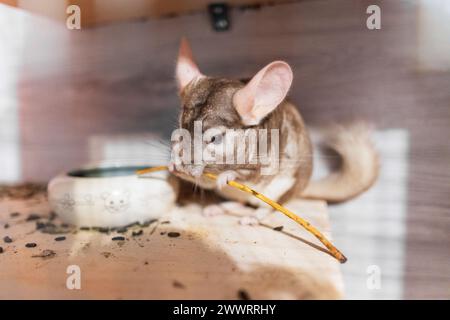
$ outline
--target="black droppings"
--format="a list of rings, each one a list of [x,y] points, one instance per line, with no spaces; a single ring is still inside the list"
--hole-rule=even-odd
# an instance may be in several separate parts
[[[62,241],[66,240],[66,237],[64,236],[61,236],[57,237],[53,240],[58,241]]]
[[[43,229],[49,225],[56,226],[53,223],[49,222],[48,223],[46,222],[36,221],[36,230],[38,230]]]
[[[175,279],[172,283],[173,287],[183,289],[185,288],[184,284],[183,284],[180,282],[176,280]]]
[[[48,234],[62,234],[71,232],[73,229],[68,226],[70,225],[62,226],[64,225],[58,226],[53,223],[48,221],[48,222],[37,221],[36,224],[36,230],[38,230],[43,233]]]
[[[4,229],[8,229],[10,226],[7,222],[4,226]]]
[[[41,219],[40,215],[33,213],[31,213],[31,215],[30,213],[26,219],[26,221],[33,221]]]
[[[165,232],[160,232],[160,235],[165,235],[167,233]]]
[[[17,217],[21,214],[18,212],[12,212],[11,214],[10,212],[10,217],[13,218]]]
[[[4,251],[3,247],[0,247],[0,254],[4,252]]]
[[[86,231],[90,230],[90,227],[83,226],[79,228],[81,230]]]
[[[243,289],[239,289],[241,290],[238,290],[237,294],[239,299],[244,300],[251,300],[249,295],[247,291]]]
[[[277,226],[279,227],[274,227],[273,230],[278,231],[282,231],[283,230],[283,226]]]
[[[36,223],[36,229],[39,230],[45,228],[46,224],[46,223],[38,221]]]
[[[125,239],[125,237],[121,236],[116,236],[111,239],[114,241],[124,241]]]
[[[37,244],[35,243],[27,243],[26,242],[25,247],[29,248],[33,248],[37,246]]]
[[[180,233],[178,232],[168,232],[168,237],[175,238],[180,236]]]
[[[139,236],[143,234],[143,230],[138,230],[140,231],[133,231],[132,234],[133,237]]]
[[[12,243],[13,242],[12,238],[8,237],[10,236],[5,236],[3,239],[4,242],[7,243]]]

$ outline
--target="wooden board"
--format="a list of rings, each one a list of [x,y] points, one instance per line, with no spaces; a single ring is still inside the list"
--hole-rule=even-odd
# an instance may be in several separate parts
[[[37,213],[48,218],[48,209],[45,197],[41,194],[28,200],[2,200],[0,204],[1,242],[4,252],[0,254],[0,299],[72,299],[238,299],[240,290],[245,291],[251,299],[308,299],[341,298],[344,293],[339,263],[326,253],[313,247],[319,242],[281,214],[273,214],[264,220],[264,226],[251,227],[238,225],[238,217],[227,215],[206,218],[200,214],[200,205],[194,204],[175,208],[161,219],[144,228],[133,227],[143,231],[142,235],[133,237],[131,229],[124,234],[77,230],[76,233],[67,233],[65,241],[54,241],[56,235],[46,234],[36,229],[36,221],[25,221],[29,213]],[[295,201],[287,206],[309,220],[329,237],[330,229],[325,203],[316,201]],[[79,265],[81,273],[81,289],[66,289],[67,269],[70,265]],[[51,250],[56,254],[46,258],[37,256],[45,250]],[[112,236],[125,236],[125,241],[111,241]],[[13,243],[3,243],[5,235],[13,239]],[[169,237],[167,232],[178,232],[180,237]],[[38,244],[35,248],[28,248],[24,245],[30,242]],[[277,226],[285,226],[281,232],[271,229]],[[10,212],[21,212],[19,217],[11,217]],[[60,225],[57,218],[51,222]]]

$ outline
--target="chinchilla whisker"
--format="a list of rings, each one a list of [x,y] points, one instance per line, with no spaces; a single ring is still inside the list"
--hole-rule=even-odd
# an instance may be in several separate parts
[[[170,149],[170,142],[166,140],[162,139],[156,139],[158,140],[151,139],[153,140],[149,140],[145,141],[145,144],[148,145],[159,148],[168,149]]]

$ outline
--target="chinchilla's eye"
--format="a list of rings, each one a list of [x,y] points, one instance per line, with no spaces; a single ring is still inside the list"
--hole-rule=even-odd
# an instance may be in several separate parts
[[[216,134],[218,135],[213,135],[215,136],[211,137],[210,142],[216,144],[220,144],[222,141],[222,135],[220,134]]]

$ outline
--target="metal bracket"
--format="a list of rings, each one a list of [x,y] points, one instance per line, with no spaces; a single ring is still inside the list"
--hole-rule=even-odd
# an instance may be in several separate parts
[[[208,5],[208,9],[211,19],[212,26],[214,30],[220,32],[229,30],[230,26],[230,22],[228,14],[228,9],[229,7],[227,3],[216,3]]]

